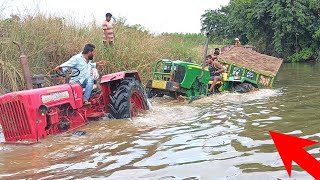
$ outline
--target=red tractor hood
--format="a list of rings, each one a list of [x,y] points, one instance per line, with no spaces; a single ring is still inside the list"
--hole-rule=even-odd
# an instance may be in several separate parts
[[[0,123],[2,127],[6,141],[9,142],[13,142],[21,140],[36,139],[40,136],[47,135],[39,131],[39,133],[37,129],[45,129],[46,123],[43,119],[45,117],[39,112],[39,108],[42,104],[48,107],[53,107],[58,105],[69,104],[75,109],[76,109],[82,106],[82,89],[80,85],[76,83],[67,84],[43,88],[22,91],[9,93],[4,95],[0,96]]]
[[[4,95],[0,96],[0,105],[3,104],[7,103],[11,101],[16,101],[18,100],[22,102],[28,107],[32,107],[37,108],[41,105],[53,106],[57,104],[61,104],[68,103],[74,108],[81,107],[81,106],[80,102],[78,105],[77,100],[81,100],[83,95],[82,92],[82,87],[77,83],[73,83],[71,84],[67,84],[61,85],[42,88],[29,90],[25,90],[16,92],[8,93]]]

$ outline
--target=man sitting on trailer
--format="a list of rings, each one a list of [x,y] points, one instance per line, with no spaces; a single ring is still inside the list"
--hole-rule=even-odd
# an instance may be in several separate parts
[[[76,82],[80,84],[85,90],[83,99],[84,105],[86,105],[90,104],[89,99],[93,88],[94,82],[94,77],[91,75],[95,72],[91,69],[96,68],[96,66],[102,66],[104,65],[104,61],[100,61],[93,63],[92,61],[95,54],[95,46],[92,44],[86,44],[82,52],[72,57],[67,61],[64,63],[56,67],[55,70],[57,71],[62,67],[73,67],[79,70],[80,72],[81,73],[77,76],[73,77],[72,76],[69,82]]]
[[[206,58],[206,63],[209,67],[208,66],[210,73],[210,80],[214,82],[210,85],[209,94],[214,94],[215,92],[214,93],[215,86],[217,82],[222,80],[222,78],[221,73],[225,72],[225,70],[224,68],[217,60],[218,57],[216,56],[212,57],[211,55],[207,55]]]
[[[237,47],[241,47],[241,43],[239,39],[240,38],[235,38],[235,46]]]

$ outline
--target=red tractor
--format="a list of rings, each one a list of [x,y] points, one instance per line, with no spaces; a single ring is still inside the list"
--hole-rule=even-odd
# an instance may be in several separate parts
[[[32,85],[36,85],[41,88],[10,93],[0,96],[0,122],[6,142],[36,142],[40,139],[48,135],[71,131],[84,125],[90,120],[94,120],[101,117],[110,116],[117,119],[124,118],[130,118],[136,116],[139,111],[149,109],[147,99],[139,75],[137,71],[125,71],[102,76],[99,85],[101,86],[93,90],[89,101],[91,104],[83,106],[82,97],[83,99],[83,88],[77,83],[70,83],[47,87],[42,86],[45,81],[43,76],[36,76]],[[76,76],[80,73],[78,69],[73,69],[71,74],[63,72],[57,72],[57,74],[66,78],[66,83],[70,76]]]

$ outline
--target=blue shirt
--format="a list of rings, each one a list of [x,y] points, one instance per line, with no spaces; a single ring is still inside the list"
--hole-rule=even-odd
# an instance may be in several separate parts
[[[90,77],[90,74],[91,68],[96,68],[96,63],[92,63],[92,61],[87,62],[87,60],[83,57],[82,52],[72,57],[67,61],[59,66],[61,67],[66,66],[73,67],[77,68],[80,72],[81,73],[77,76],[70,79],[70,82],[80,82],[82,85],[86,78]],[[64,68],[63,70],[65,70]]]

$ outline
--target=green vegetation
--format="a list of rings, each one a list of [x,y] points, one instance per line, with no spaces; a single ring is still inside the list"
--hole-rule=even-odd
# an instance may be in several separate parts
[[[80,52],[86,43],[92,43],[96,45],[96,60],[105,60],[107,65],[102,70],[101,74],[113,73],[118,71],[135,69],[139,71],[144,82],[149,79],[153,69],[154,64],[159,58],[182,59],[186,59],[190,58],[194,61],[201,62],[203,57],[203,52],[204,36],[200,34],[168,34],[154,35],[145,30],[139,25],[130,26],[126,25],[124,20],[119,20],[114,23],[116,36],[114,48],[104,48],[102,42],[102,32],[100,22],[95,22],[84,25],[80,25],[75,22],[66,20],[55,16],[38,15],[29,16],[22,18],[18,16],[13,16],[8,19],[0,19],[0,83],[3,88],[14,91],[23,89],[24,85],[19,58],[20,54],[18,48],[11,41],[17,41],[21,43],[24,51],[28,55],[29,64],[32,74],[42,74],[46,75],[55,74],[52,70],[55,66],[67,60],[72,56]]]
[[[210,32],[216,42],[223,42],[223,44],[228,44],[232,42],[235,37],[239,37],[243,45],[249,43],[257,47],[260,52],[283,58],[292,62],[303,62],[320,58],[318,53],[320,42],[320,5],[319,0],[311,0],[307,1],[303,0],[230,0],[229,4],[217,10],[208,10],[203,14],[201,19],[203,32]]]

